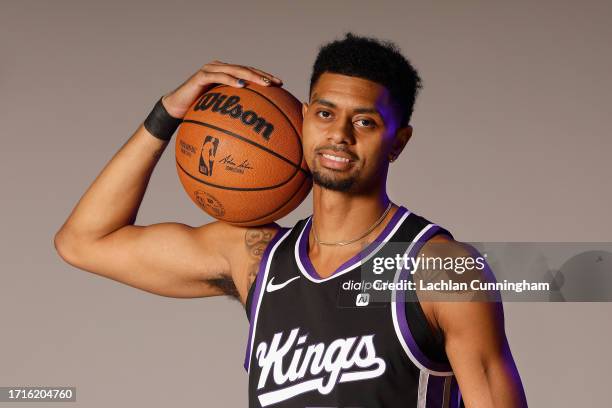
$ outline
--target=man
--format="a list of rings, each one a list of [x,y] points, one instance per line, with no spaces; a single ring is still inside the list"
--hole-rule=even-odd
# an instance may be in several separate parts
[[[230,294],[241,300],[251,324],[244,365],[249,373],[249,406],[300,407],[310,406],[359,407],[526,407],[523,389],[504,334],[502,306],[499,302],[404,301],[406,293],[394,291],[390,302],[371,303],[360,293],[348,302],[342,285],[358,280],[370,270],[375,256],[434,254],[460,256],[471,253],[444,229],[392,202],[385,192],[388,165],[397,158],[412,135],[410,120],[420,81],[419,75],[393,44],[350,34],[321,48],[315,61],[308,103],[303,104],[303,150],[313,177],[313,215],[300,221],[292,228],[283,228],[275,223],[255,228],[238,227],[217,221],[196,228],[173,222],[138,227],[134,222],[151,173],[172,132],[163,137],[142,125],[95,179],[55,237],[55,246],[64,260],[77,267],[162,296],[185,298]],[[282,80],[258,69],[215,61],[205,65],[188,80],[161,100],[167,120],[182,118],[191,104],[215,82],[241,88],[247,80],[265,86],[282,86]]]

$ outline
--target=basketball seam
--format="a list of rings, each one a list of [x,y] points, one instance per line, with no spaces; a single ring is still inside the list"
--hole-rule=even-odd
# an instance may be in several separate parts
[[[291,176],[281,183],[275,185],[263,187],[236,187],[224,186],[209,182],[198,178],[188,172],[181,165],[177,159],[176,161],[177,165],[186,175],[195,180],[204,184],[221,189],[227,190],[240,191],[262,191],[275,189],[282,186],[286,184],[294,178],[297,173],[298,172],[294,172]]]
[[[287,203],[288,203],[300,192],[304,185],[308,180],[307,178],[304,178],[299,186],[290,197],[286,201],[276,208],[268,213],[257,218],[238,222],[239,226],[241,224],[247,223],[256,222],[264,218],[268,217],[284,208]]]

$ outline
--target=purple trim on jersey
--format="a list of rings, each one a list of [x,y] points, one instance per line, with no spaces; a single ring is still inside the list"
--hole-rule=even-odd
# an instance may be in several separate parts
[[[247,343],[244,365],[244,369],[248,371],[249,358],[251,349],[251,338],[254,328],[254,324],[255,316],[262,286],[262,282],[265,274],[265,270],[271,250],[281,237],[283,237],[290,228],[281,227],[270,241],[265,249],[260,262],[256,279],[254,292],[251,301],[249,324],[249,333]]]
[[[386,238],[401,218],[408,210],[403,206],[399,206],[393,215],[392,219],[388,223],[380,234],[362,250],[340,266],[334,272],[331,276],[335,275],[339,272],[351,266],[359,261]],[[308,256],[308,238],[312,223],[312,216],[310,216],[305,227],[298,243],[299,253],[300,259],[306,270],[314,279],[319,280],[323,279],[316,271]]]
[[[425,408],[443,408],[444,388],[444,384],[447,377],[429,375],[427,384],[426,401]]]
[[[461,393],[457,382],[455,377],[453,376],[452,380],[451,391],[451,395],[450,408],[460,408],[461,406]]]
[[[413,337],[411,332],[408,326],[405,307],[406,297],[406,291],[402,290],[397,290],[396,307],[397,320],[403,337],[412,354],[422,365],[431,370],[445,372],[452,371],[450,365],[432,361],[421,351]],[[423,244],[441,230],[440,226],[434,225],[429,229],[414,244],[408,255],[410,257],[416,257]],[[405,280],[409,273],[409,269],[401,269],[399,277],[399,281]]]
[[[455,376],[438,376],[428,375],[425,402],[425,408],[460,408],[460,397],[459,388]]]

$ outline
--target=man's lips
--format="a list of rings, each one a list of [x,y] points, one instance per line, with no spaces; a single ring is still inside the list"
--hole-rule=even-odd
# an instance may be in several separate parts
[[[325,167],[336,170],[345,170],[351,167],[353,162],[355,161],[348,153],[329,150],[320,150],[317,154],[319,155],[321,164]]]
[[[346,152],[329,150],[328,149],[318,150],[317,154],[321,155],[327,159],[331,160],[335,160],[341,162],[348,162],[355,161],[355,158],[351,155]]]

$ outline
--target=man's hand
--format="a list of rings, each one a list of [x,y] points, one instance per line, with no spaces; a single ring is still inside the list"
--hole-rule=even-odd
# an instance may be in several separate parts
[[[223,84],[235,87],[243,87],[246,81],[255,83],[264,86],[282,85],[282,81],[278,78],[268,73],[254,67],[229,64],[216,60],[203,66],[186,81],[173,91],[162,98],[162,103],[170,115],[176,118],[183,118],[189,108],[196,100],[196,99],[214,84]]]

